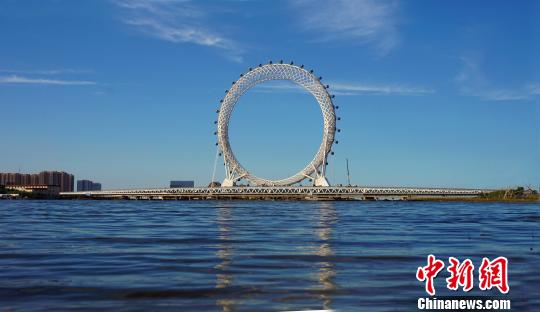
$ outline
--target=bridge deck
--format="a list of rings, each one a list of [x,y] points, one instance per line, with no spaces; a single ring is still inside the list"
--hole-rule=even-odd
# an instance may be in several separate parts
[[[277,198],[298,199],[381,199],[405,199],[423,197],[474,197],[491,190],[481,189],[434,188],[394,187],[344,187],[334,186],[332,187],[231,187],[225,188],[218,187],[212,188],[206,187],[184,188],[133,189],[78,192],[64,192],[59,194],[65,197],[115,198],[136,199],[250,199],[273,199]]]

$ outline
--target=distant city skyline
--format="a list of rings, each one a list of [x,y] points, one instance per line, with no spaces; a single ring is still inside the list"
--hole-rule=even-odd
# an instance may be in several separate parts
[[[328,178],[332,184],[347,184],[345,158],[349,159],[352,184],[385,186],[496,187],[540,185],[540,41],[540,2],[530,1],[451,1],[445,2],[346,0],[332,1],[188,1],[112,0],[77,2],[64,0],[24,1],[7,0],[0,3],[2,50],[0,54],[0,108],[3,133],[0,172],[37,172],[51,169],[73,173],[77,178],[99,181],[107,188],[168,187],[171,180],[194,180],[199,187],[210,184],[216,151],[215,112],[226,89],[247,69],[272,60],[304,64],[329,84],[341,118],[334,156],[329,158]],[[321,112],[312,97],[288,83],[274,82],[258,86],[243,96],[231,119],[231,145],[240,162],[257,176],[282,179],[298,171],[312,158],[320,143],[322,126]],[[223,181],[222,159],[218,161],[215,180]]]
[[[77,189],[76,187],[77,192],[86,191],[100,191],[102,190],[102,186],[101,183],[96,182],[89,180],[84,179],[80,180],[77,180]]]
[[[194,181],[184,181],[172,180],[174,181],[170,181],[169,187],[171,188],[188,187],[194,187]]]
[[[10,172],[0,172],[0,186],[56,186],[60,192],[70,192],[74,191],[74,175],[61,171],[42,171],[38,173],[24,173],[18,172],[14,173]]]

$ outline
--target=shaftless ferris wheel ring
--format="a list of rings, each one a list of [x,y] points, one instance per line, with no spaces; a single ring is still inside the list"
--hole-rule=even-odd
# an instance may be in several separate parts
[[[307,71],[303,67],[290,64],[275,64],[271,63],[252,68],[246,73],[241,75],[240,79],[233,84],[226,94],[218,111],[217,129],[218,143],[224,158],[226,169],[226,178],[221,186],[233,186],[235,182],[241,179],[245,179],[259,186],[288,186],[299,182],[307,178],[313,179],[315,185],[329,186],[325,176],[326,159],[330,152],[334,140],[336,128],[336,117],[332,98],[328,92],[327,87],[321,83],[321,77],[317,78],[312,71]],[[253,87],[264,82],[273,80],[288,80],[302,87],[314,96],[320,106],[324,121],[322,142],[312,161],[304,168],[297,173],[287,178],[279,180],[271,180],[258,177],[253,175],[240,164],[233,153],[229,141],[229,124],[231,115],[240,97]]]

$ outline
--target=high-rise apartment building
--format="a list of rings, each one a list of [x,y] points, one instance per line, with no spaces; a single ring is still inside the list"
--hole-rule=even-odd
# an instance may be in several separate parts
[[[170,181],[170,188],[181,188],[194,187],[194,181],[190,180],[188,181]]]
[[[101,183],[96,183],[92,181],[88,180],[77,180],[77,190],[78,192],[87,191],[101,191]]]
[[[0,185],[5,185],[34,186],[39,185],[54,186],[58,186],[60,192],[72,192],[74,189],[74,175],[65,172],[53,171],[44,171],[36,174],[14,173],[0,173]]]

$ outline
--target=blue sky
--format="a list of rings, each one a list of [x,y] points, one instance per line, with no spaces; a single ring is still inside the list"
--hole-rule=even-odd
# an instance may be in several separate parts
[[[194,179],[197,185],[206,185],[211,179],[215,153],[214,119],[223,91],[248,68],[272,60],[295,61],[315,70],[336,96],[341,129],[328,172],[331,183],[345,183],[345,157],[349,160],[354,185],[477,187],[501,187],[519,185],[540,186],[540,66],[539,62],[540,4],[532,1],[393,1],[350,0],[330,1],[211,1],[137,0],[86,1],[50,0],[4,0],[0,2],[0,124],[4,132],[0,157],[0,171],[36,172],[42,170],[64,170],[75,174],[77,179],[86,178],[101,182],[107,188],[167,186],[170,179]],[[310,96],[283,83],[258,86],[241,99],[231,121],[231,144],[238,159],[250,170],[263,177],[281,178],[294,174],[310,160],[320,143],[322,128],[319,108]],[[223,167],[219,163],[216,178],[223,178]]]

